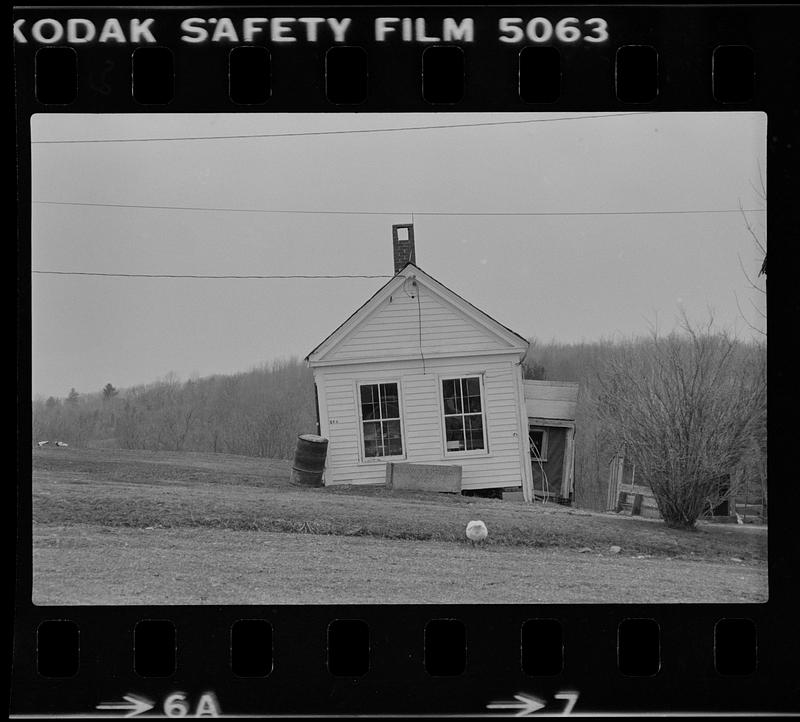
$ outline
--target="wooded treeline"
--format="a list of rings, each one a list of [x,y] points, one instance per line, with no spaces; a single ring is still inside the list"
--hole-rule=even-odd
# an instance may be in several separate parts
[[[121,390],[115,394],[101,392],[35,401],[33,417],[34,440],[61,440],[74,446],[111,447],[137,449],[214,452],[287,459],[292,457],[298,433],[315,433],[316,425],[313,379],[310,371],[298,358],[279,361],[242,373],[181,381],[173,374],[153,383]]]
[[[246,372],[180,381],[174,374],[149,385],[117,390],[110,384],[93,394],[79,394],[73,390],[66,398],[36,399],[33,410],[34,440],[64,441],[74,446],[162,450],[205,451],[287,459],[292,459],[298,434],[316,432],[316,414],[312,374],[303,361],[293,358],[274,362]],[[641,337],[635,339],[581,343],[533,342],[523,364],[525,378],[579,382],[580,386],[577,410],[575,482],[577,506],[605,510],[610,459],[622,448],[620,431],[598,407],[603,379],[624,359],[637,358],[646,368],[653,352],[653,338]],[[766,342],[733,342],[726,374],[751,374],[766,366]],[[734,472],[740,475],[766,474],[766,411],[749,450]],[[676,337],[678,343],[690,348],[692,341],[689,335]]]

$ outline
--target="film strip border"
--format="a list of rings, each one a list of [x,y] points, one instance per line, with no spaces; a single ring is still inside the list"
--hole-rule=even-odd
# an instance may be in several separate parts
[[[105,608],[34,608],[30,603],[30,507],[24,499],[20,505],[12,712],[16,717],[66,714],[204,716],[214,711],[225,715],[430,714],[474,715],[628,711],[755,713],[797,711],[798,695],[793,660],[800,634],[794,609],[797,548],[789,542],[797,488],[774,488],[770,541],[770,595],[767,605],[459,607]],[[797,215],[792,183],[797,178],[798,54],[794,37],[800,16],[797,6],[612,7],[601,12],[609,36],[597,43],[599,9],[552,7],[530,8],[446,8],[337,8],[334,20],[352,19],[340,41],[330,24],[316,23],[316,40],[308,39],[308,23],[278,23],[286,37],[244,36],[246,17],[299,18],[298,8],[251,8],[157,9],[81,8],[79,17],[68,9],[19,9],[15,17],[15,63],[22,202],[27,202],[28,120],[36,112],[536,111],[589,111],[762,110],[768,113],[769,226],[777,254]],[[202,16],[207,36],[194,44],[181,39],[183,19]],[[770,323],[781,317],[780,262],[771,277]],[[789,448],[788,431],[773,428],[773,468],[783,469],[780,447]],[[769,402],[776,419],[791,410],[790,386]],[[383,40],[376,37],[376,18],[398,18]],[[771,358],[780,358],[788,339],[772,335]],[[332,9],[305,7],[303,17],[326,19]],[[445,36],[445,18],[453,18],[462,37]],[[20,454],[21,478],[29,477],[30,461]],[[473,19],[473,37],[465,35],[464,17]],[[21,268],[30,259],[21,248]]]
[[[791,10],[766,12],[753,8],[639,8],[578,9],[554,6],[522,12],[522,8],[464,11],[456,16],[451,8],[384,8],[380,12],[350,9],[331,14],[331,8],[270,8],[269,18],[245,9],[162,10],[157,13],[129,10],[67,12],[41,11],[15,18],[14,29],[20,97],[31,110],[144,111],[194,110],[208,112],[292,110],[557,110],[626,108],[633,109],[762,109],[767,98],[790,100],[779,73],[791,63],[789,44],[764,47],[755,38],[790,24]]]
[[[363,46],[340,46],[327,49],[324,54],[324,96],[329,103],[340,106],[357,106],[366,102],[369,95],[369,55]],[[272,94],[272,58],[269,48],[244,44],[229,50],[227,58],[228,98],[236,106],[267,105]],[[465,52],[457,45],[434,45],[421,52],[420,89],[423,100],[432,105],[455,105],[465,97]],[[659,93],[659,52],[651,45],[623,45],[617,49],[614,61],[614,84],[616,99],[627,104],[643,104],[655,100]],[[175,55],[169,47],[138,48],[131,53],[131,97],[137,104],[149,106],[170,104],[176,94]],[[38,49],[35,60],[35,97],[40,104],[68,106],[78,99],[78,53],[70,46]],[[553,103],[561,97],[563,62],[559,48],[552,46],[527,46],[518,52],[519,99],[525,103]],[[714,100],[721,103],[746,103],[754,98],[755,63],[752,48],[741,45],[722,45],[713,49],[711,87]],[[99,92],[111,92],[110,74],[101,74]]]
[[[17,654],[16,714],[150,713],[171,716],[203,716],[211,710],[221,715],[398,714],[500,715],[591,713],[613,710],[677,712],[758,712],[770,707],[770,681],[776,673],[771,623],[761,619],[758,629],[749,617],[721,617],[715,608],[693,609],[690,615],[678,608],[584,608],[538,611],[507,607],[433,609],[388,607],[245,609],[209,609],[215,623],[208,624],[208,613],[196,608],[164,608],[145,614],[137,608],[59,610],[54,615],[43,609],[39,626],[30,626]]]

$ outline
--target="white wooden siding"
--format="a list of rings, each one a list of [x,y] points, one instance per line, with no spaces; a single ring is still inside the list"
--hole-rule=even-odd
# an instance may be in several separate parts
[[[407,291],[414,290],[418,298],[411,298],[402,288],[385,300],[359,325],[343,338],[341,342],[326,355],[326,361],[387,359],[419,353],[421,340],[423,354],[447,353],[451,355],[482,351],[502,351],[510,349],[498,336],[480,327],[454,306],[422,286],[412,289],[409,284]]]
[[[523,384],[528,417],[558,420],[574,421],[576,417],[577,399],[579,388],[578,384],[573,382],[558,382],[525,380]]]
[[[324,389],[326,415],[321,417],[321,433],[329,439],[325,484],[354,483],[384,483],[386,460],[361,460],[357,384],[398,380],[401,385],[401,410],[403,421],[405,460],[409,462],[460,465],[462,469],[462,488],[519,486],[522,480],[520,418],[516,386],[520,372],[517,352],[505,355],[480,358],[436,359],[426,362],[424,374],[421,361],[387,361],[354,366],[319,367],[314,370],[319,390]],[[443,444],[440,377],[483,375],[488,454],[476,456],[445,456]]]

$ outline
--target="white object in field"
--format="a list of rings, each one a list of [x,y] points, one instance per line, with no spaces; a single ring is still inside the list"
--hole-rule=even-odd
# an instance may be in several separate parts
[[[37,444],[40,448],[41,447],[50,443],[48,440],[38,441]]]
[[[466,535],[473,545],[476,543],[481,543],[488,537],[488,530],[484,522],[477,520],[473,520],[468,523],[466,527]]]
[[[64,442],[58,441],[56,442],[56,446],[61,447],[68,447],[68,444]]]

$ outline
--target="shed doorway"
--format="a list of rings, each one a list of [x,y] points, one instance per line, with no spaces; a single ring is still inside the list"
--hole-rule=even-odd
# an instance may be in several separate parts
[[[569,498],[569,492],[564,489],[564,475],[567,429],[562,427],[548,427],[536,425],[529,425],[530,452],[533,484],[533,490],[536,497],[552,501],[558,501]]]

